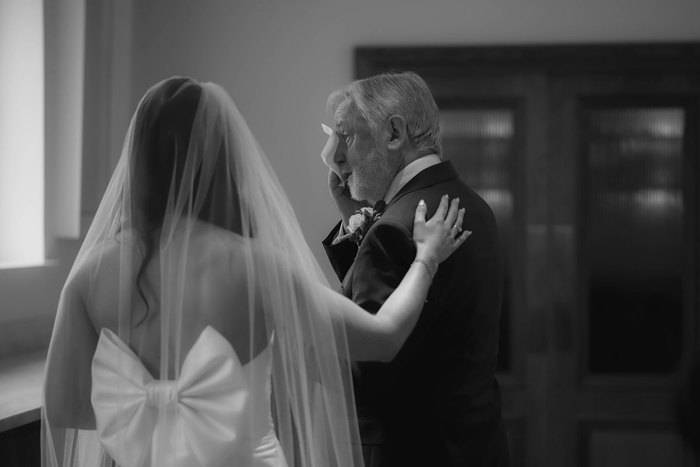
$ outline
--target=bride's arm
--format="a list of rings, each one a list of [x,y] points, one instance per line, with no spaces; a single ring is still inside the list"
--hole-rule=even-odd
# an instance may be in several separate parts
[[[47,419],[53,428],[70,427],[84,429],[94,429],[95,423],[94,415],[90,401],[91,377],[91,364],[97,343],[98,336],[87,315],[79,285],[80,279],[74,276],[66,284],[61,294],[56,320],[48,353],[45,373],[44,390],[44,402]]]
[[[464,212],[458,209],[458,200],[453,200],[448,209],[448,201],[446,195],[435,214],[429,221],[425,220],[426,207],[423,202],[417,207],[414,225],[413,238],[416,245],[416,256],[400,284],[387,299],[375,315],[369,313],[348,299],[326,288],[332,311],[339,313],[344,321],[350,350],[350,355],[353,360],[391,361],[401,348],[415,325],[419,316],[438,265],[460,246],[470,234],[466,231],[456,237],[455,233],[461,228]]]

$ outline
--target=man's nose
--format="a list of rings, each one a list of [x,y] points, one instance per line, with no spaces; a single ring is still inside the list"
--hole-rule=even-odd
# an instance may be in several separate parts
[[[345,143],[342,137],[339,142],[333,155],[333,161],[339,166],[346,163],[346,152],[347,148]]]

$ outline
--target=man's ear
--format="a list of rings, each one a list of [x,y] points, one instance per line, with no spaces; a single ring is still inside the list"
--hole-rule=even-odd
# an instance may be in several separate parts
[[[404,117],[400,115],[393,115],[388,119],[389,139],[386,147],[390,150],[398,150],[404,147],[408,144],[408,138],[406,121]]]

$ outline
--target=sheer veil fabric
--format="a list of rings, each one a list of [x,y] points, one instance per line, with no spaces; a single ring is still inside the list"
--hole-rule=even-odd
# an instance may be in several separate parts
[[[349,353],[342,322],[333,318],[327,294],[313,293],[328,284],[305,241],[291,206],[267,159],[229,95],[219,85],[175,77],[156,84],[142,98],[130,124],[118,164],[63,289],[48,355],[42,412],[42,463],[46,466],[88,466],[113,465],[113,461],[96,434],[96,417],[91,401],[92,365],[101,332],[115,334],[143,365],[152,378],[162,381],[179,381],[184,361],[203,332],[211,327],[232,346],[245,381],[252,381],[252,362],[265,353],[271,353],[271,411],[284,456],[289,466],[362,466],[349,365]],[[260,429],[250,411],[242,410],[225,454],[201,465],[244,465]],[[169,441],[165,435],[150,435],[138,439],[151,447],[139,465],[163,465]],[[178,409],[161,405],[154,409],[160,422],[180,424]],[[263,388],[250,386],[247,403],[267,403]],[[205,426],[200,436],[218,436],[215,425]],[[113,410],[129,410],[126,395]],[[128,364],[120,360],[111,364],[120,369]]]

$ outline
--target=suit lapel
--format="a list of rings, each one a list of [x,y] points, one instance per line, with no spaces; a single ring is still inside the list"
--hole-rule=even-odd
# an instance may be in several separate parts
[[[352,299],[352,282],[354,271],[355,261],[353,261],[345,275],[343,280],[340,285],[340,290],[341,294],[348,298]]]

